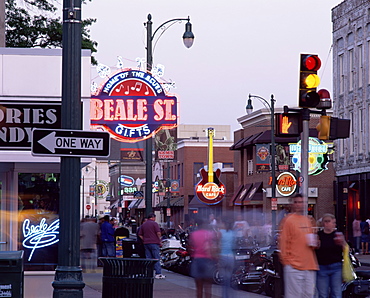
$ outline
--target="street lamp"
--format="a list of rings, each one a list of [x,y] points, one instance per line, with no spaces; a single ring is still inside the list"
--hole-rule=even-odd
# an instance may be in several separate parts
[[[192,30],[192,26],[190,22],[190,17],[186,18],[178,18],[169,20],[163,23],[152,33],[152,18],[151,14],[148,14],[146,23],[144,23],[147,31],[146,60],[147,61],[146,68],[148,73],[152,70],[153,60],[153,46],[152,46],[154,38],[157,32],[167,24],[183,21],[188,21],[185,25],[185,32],[183,35],[183,40],[184,44],[188,49],[192,46],[194,39],[194,35],[191,30]],[[153,144],[151,135],[146,141],[146,176],[145,197],[146,215],[152,212],[152,148]]]
[[[270,103],[265,99],[259,96],[250,94],[247,102],[246,111],[249,115],[253,110],[252,102],[252,98],[256,98],[262,102],[267,105],[270,111],[270,115],[271,123],[270,122],[271,130],[271,158],[272,156],[271,163],[271,173],[272,177],[271,182],[271,205],[276,202],[276,187],[275,164],[275,154],[276,150],[275,145],[275,121],[274,117],[275,111],[275,105],[276,99],[275,101],[273,93],[271,96]],[[272,233],[273,239],[275,238],[276,224],[276,211],[275,206],[272,206]]]

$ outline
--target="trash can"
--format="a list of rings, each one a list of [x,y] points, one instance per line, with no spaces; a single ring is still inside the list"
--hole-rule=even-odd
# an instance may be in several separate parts
[[[102,298],[153,298],[154,265],[157,260],[153,259],[127,258],[119,258],[103,257],[98,259],[101,260],[103,264],[103,275],[102,279],[103,283],[102,294]]]
[[[0,283],[0,297],[23,298],[24,292],[24,280],[23,257],[23,251],[0,251],[0,276],[1,274]]]

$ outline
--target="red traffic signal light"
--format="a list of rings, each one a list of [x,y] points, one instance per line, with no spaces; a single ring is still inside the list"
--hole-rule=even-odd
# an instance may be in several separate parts
[[[299,136],[302,131],[302,124],[301,113],[284,113],[282,114],[275,114],[275,125],[276,123],[275,135],[279,137],[294,137]]]
[[[319,104],[320,100],[320,96],[316,91],[316,89],[320,83],[320,79],[317,73],[318,70],[321,66],[321,61],[318,55],[306,54],[301,54],[300,68],[299,89],[299,106],[305,108],[310,108],[315,107]]]

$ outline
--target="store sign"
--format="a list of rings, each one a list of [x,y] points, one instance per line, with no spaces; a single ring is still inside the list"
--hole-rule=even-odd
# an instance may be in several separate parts
[[[109,183],[105,181],[101,180],[97,180],[95,184],[94,182],[95,187],[95,191],[98,198],[100,199],[104,198],[108,195],[109,189]]]
[[[325,170],[327,170],[328,159],[327,154],[328,156],[328,144],[316,138],[310,137],[309,140],[309,145],[308,160],[309,164],[308,175],[317,175],[321,173]],[[289,150],[292,157],[292,162],[294,166],[294,170],[301,172],[301,140],[297,143],[289,144]]]
[[[288,172],[282,172],[277,178],[276,189],[280,195],[285,196],[290,196],[295,192],[297,184],[297,180],[295,176],[292,173]]]
[[[129,186],[129,187],[134,185],[135,183],[135,182],[134,178],[130,177],[131,176],[121,175],[118,179],[118,183],[119,183],[123,186]]]
[[[26,219],[23,223],[22,228],[24,240],[23,239],[22,246],[25,248],[31,250],[28,257],[28,261],[31,261],[32,257],[39,249],[47,247],[53,245],[59,241],[59,219],[55,220],[49,224],[47,223],[45,218],[42,218],[38,224],[31,224],[30,220]]]
[[[109,132],[113,138],[121,142],[136,142],[141,141],[153,136],[155,133],[163,128],[169,129],[177,126],[177,98],[174,96],[167,96],[158,81],[148,73],[137,70],[133,70],[129,69],[118,72],[108,79],[91,97],[90,113],[91,125],[97,129],[102,129]]]
[[[36,101],[32,102],[28,101],[2,101],[0,104],[0,148],[12,150],[17,149],[30,150],[32,142],[32,131],[36,128],[61,129],[61,102],[54,102]]]

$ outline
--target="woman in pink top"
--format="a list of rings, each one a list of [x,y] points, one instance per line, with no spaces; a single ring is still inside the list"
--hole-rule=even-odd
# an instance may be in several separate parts
[[[198,225],[198,229],[190,234],[189,240],[192,253],[191,254],[193,259],[191,265],[191,275],[195,280],[197,292],[197,298],[202,298],[204,292],[206,298],[211,297],[212,293],[211,287],[212,285],[212,276],[216,262],[215,252],[218,246],[216,239],[217,239],[216,235],[214,231],[210,230],[203,220],[200,219],[197,221]]]

